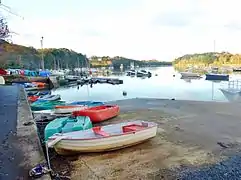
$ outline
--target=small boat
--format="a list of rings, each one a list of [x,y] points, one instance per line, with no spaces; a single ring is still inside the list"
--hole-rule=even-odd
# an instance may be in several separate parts
[[[33,95],[34,96],[29,96],[28,99],[29,102],[34,102],[38,100],[39,98],[39,96]]]
[[[104,102],[92,101],[76,101],[74,102],[66,104],[69,105],[81,105],[91,107],[103,105],[106,104]]]
[[[221,74],[209,73],[207,74],[206,75],[206,80],[213,80],[216,81],[214,80],[221,81],[229,81],[229,75],[227,74]]]
[[[237,68],[233,68],[233,72],[241,72],[241,67]]]
[[[184,78],[197,78],[201,77],[200,74],[191,72],[180,72],[180,73],[183,79]]]
[[[46,95],[52,93],[49,91],[37,91],[35,92],[28,92],[28,94],[26,95],[31,96],[36,95],[37,96],[41,96]]]
[[[60,100],[61,98],[62,97],[58,94],[56,95],[52,95],[48,94],[49,95],[40,96],[38,100],[42,100],[53,101]]]
[[[56,133],[64,133],[76,131],[84,130],[92,128],[92,124],[89,117],[85,116],[80,116],[76,117],[67,117],[57,118],[46,125],[44,135],[45,136],[45,140],[48,140],[48,138]]]
[[[64,78],[70,82],[73,81],[77,81],[78,80],[78,76],[67,76]]]
[[[151,77],[152,74],[151,73],[144,70],[141,70],[136,73],[137,77]]]
[[[95,123],[104,121],[112,118],[118,115],[120,109],[118,105],[100,105],[102,106],[98,106],[85,109],[79,111],[75,111],[71,114],[74,116],[89,116],[91,120],[91,121]]]
[[[136,75],[136,71],[134,70],[130,70],[126,72],[126,75],[129,76],[135,76]]]
[[[64,155],[80,153],[87,152],[102,152],[115,150],[135,145],[143,142],[152,138],[156,136],[157,130],[157,124],[152,122],[142,121],[134,121],[132,122],[128,122],[116,124],[113,124],[105,126],[99,126],[86,130],[70,132],[69,133],[55,134],[53,136],[49,137],[47,143],[48,147],[53,147],[58,154]]]
[[[241,102],[241,89],[231,88],[223,89],[225,88],[220,88],[220,90],[227,99],[228,101],[233,102]]]
[[[2,75],[1,77],[0,75],[0,84],[3,84],[1,85],[5,84],[5,80]]]
[[[36,101],[30,105],[32,111],[36,111],[47,110],[53,109],[55,106],[60,105],[65,105],[66,102],[64,101],[50,101],[44,100],[40,101],[42,100],[38,101],[40,100]]]
[[[79,111],[87,108],[87,106],[79,105],[58,105],[60,106],[55,106],[55,108],[53,110],[54,114],[66,114],[71,113],[75,111]]]

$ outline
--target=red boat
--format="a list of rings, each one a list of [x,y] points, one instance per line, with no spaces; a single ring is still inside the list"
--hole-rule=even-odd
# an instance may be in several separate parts
[[[40,96],[29,96],[28,99],[28,101],[33,102],[37,101],[39,97]]]
[[[102,106],[98,106],[85,109],[77,111],[75,111],[71,114],[74,116],[87,116],[89,117],[91,121],[95,123],[104,121],[114,117],[118,115],[120,109],[118,105],[100,105]]]

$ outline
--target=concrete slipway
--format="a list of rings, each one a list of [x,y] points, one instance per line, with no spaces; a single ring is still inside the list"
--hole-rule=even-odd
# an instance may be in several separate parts
[[[120,105],[121,113],[118,117],[101,124],[103,125],[136,119],[154,121],[159,125],[157,136],[149,141],[139,145],[124,149],[107,153],[89,154],[81,154],[77,156],[66,157],[56,156],[52,158],[52,164],[55,170],[60,173],[67,174],[73,179],[79,180],[82,179],[106,179],[110,180],[119,179],[181,179],[241,179],[240,167],[240,160],[239,154],[241,139],[241,105],[239,104],[208,102],[182,101],[155,99],[131,99],[112,102],[109,103]],[[239,158],[238,160],[230,160],[230,158]],[[63,168],[58,165],[62,162]]]

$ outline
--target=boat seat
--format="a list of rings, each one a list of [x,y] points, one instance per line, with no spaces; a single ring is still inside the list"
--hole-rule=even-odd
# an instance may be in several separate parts
[[[90,121],[89,117],[85,116],[79,116],[78,119],[79,117],[78,121],[75,122],[72,128],[73,131],[76,131],[81,129],[85,129],[86,125],[88,125]]]
[[[62,126],[62,133],[71,132],[73,129],[74,124],[75,126],[75,122],[67,122],[64,126],[63,128]]]
[[[97,135],[100,135],[104,137],[106,137],[111,136],[109,134],[102,130],[101,131],[101,126],[96,126],[98,127],[94,127],[92,128],[93,132]]]
[[[140,130],[147,128],[146,127],[141,125],[135,124],[130,124],[132,125],[127,125],[122,127],[122,129],[123,133],[134,132]]]

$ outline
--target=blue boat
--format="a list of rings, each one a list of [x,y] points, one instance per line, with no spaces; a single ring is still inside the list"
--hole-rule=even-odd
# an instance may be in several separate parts
[[[66,104],[69,105],[82,105],[90,107],[98,106],[106,104],[104,102],[92,101],[76,101],[74,102]]]
[[[210,74],[206,74],[206,80],[213,80],[216,81],[214,80],[221,81],[229,81],[229,75],[227,74],[220,74],[208,73]]]

